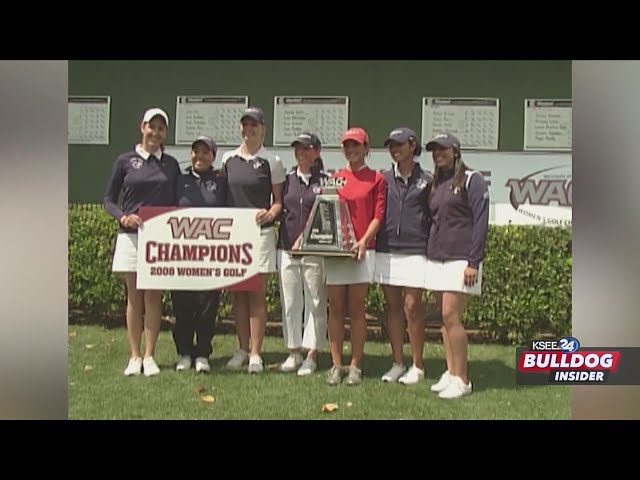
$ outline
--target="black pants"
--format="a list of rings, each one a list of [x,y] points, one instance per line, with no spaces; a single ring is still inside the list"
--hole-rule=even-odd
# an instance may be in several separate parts
[[[176,320],[173,336],[178,355],[182,356],[201,357],[208,358],[212,352],[212,343],[220,298],[220,291],[171,291],[173,308]],[[194,347],[194,332],[197,339]]]

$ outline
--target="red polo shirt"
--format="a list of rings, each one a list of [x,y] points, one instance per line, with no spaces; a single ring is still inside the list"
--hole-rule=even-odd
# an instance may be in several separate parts
[[[344,199],[348,206],[356,238],[359,241],[365,234],[371,221],[375,218],[381,222],[384,220],[386,203],[386,182],[382,174],[366,166],[356,172],[345,169],[340,170],[334,174],[333,178],[344,178],[346,183],[338,192],[340,198]],[[375,248],[375,236],[367,245],[368,250]]]

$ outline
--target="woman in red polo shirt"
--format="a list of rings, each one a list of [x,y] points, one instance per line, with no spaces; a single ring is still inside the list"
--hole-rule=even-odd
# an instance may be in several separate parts
[[[328,287],[329,309],[328,329],[330,347],[333,365],[328,374],[326,382],[330,385],[339,385],[343,380],[346,385],[359,385],[362,381],[361,361],[367,334],[365,312],[365,301],[369,285],[373,281],[375,262],[375,245],[376,235],[385,216],[386,184],[383,176],[366,165],[365,161],[369,151],[369,139],[367,133],[361,128],[354,127],[347,130],[342,137],[343,152],[347,161],[347,166],[335,174],[333,178],[341,178],[344,186],[338,190],[339,197],[345,201],[348,207],[357,243],[353,247],[354,259],[332,258],[325,258],[326,283]],[[342,361],[345,316],[347,312],[350,319],[352,356],[350,366],[344,371]]]

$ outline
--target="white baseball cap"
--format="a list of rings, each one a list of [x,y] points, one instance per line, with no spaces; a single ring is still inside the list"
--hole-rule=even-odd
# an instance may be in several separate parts
[[[153,118],[157,116],[161,116],[165,121],[165,122],[168,128],[169,124],[169,120],[168,116],[165,111],[159,108],[151,108],[146,111],[143,117],[143,122],[148,123],[146,122],[150,122]]]

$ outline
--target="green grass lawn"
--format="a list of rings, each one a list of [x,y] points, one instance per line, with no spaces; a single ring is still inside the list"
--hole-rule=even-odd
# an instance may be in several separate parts
[[[306,377],[280,373],[276,364],[285,360],[286,354],[281,337],[266,337],[263,357],[268,368],[262,375],[250,375],[245,372],[225,372],[222,368],[236,347],[236,337],[228,335],[217,336],[214,341],[213,370],[209,375],[175,371],[176,354],[170,332],[162,331],[155,358],[163,372],[157,377],[124,377],[123,371],[128,359],[128,343],[125,328],[111,329],[95,326],[70,326],[68,412],[70,419],[570,419],[570,386],[543,386],[515,387],[515,347],[471,344],[469,350],[470,361],[469,374],[474,386],[473,395],[457,400],[442,400],[428,390],[444,369],[442,344],[429,343],[425,348],[426,381],[416,387],[382,383],[380,377],[391,365],[389,344],[371,341],[367,343],[363,362],[364,384],[356,387],[329,387],[324,382],[325,374],[331,363],[328,353],[320,355],[318,372]],[[322,413],[322,405],[336,403],[339,409],[330,413]],[[213,404],[202,401],[202,396],[213,396]],[[410,349],[405,345],[405,356],[408,362]],[[344,351],[348,353],[348,341]]]

